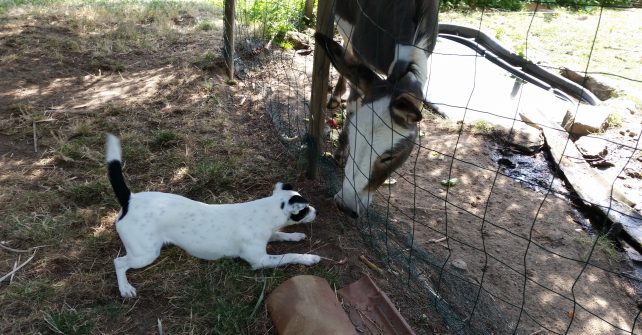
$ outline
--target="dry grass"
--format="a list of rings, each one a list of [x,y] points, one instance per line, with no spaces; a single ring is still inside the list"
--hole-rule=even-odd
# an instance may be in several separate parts
[[[254,271],[241,260],[200,261],[173,247],[165,248],[157,261],[146,269],[130,271],[130,279],[141,295],[134,301],[119,298],[112,260],[124,251],[113,226],[118,207],[106,178],[103,162],[104,132],[115,132],[122,137],[126,179],[133,191],[153,190],[179,193],[204,202],[219,203],[245,201],[270,194],[274,182],[284,180],[300,185],[303,177],[287,162],[295,160],[278,141],[272,126],[248,102],[240,108],[238,100],[247,93],[237,86],[227,86],[218,62],[222,7],[207,1],[179,2],[106,2],[62,1],[36,5],[15,5],[15,1],[0,3],[0,74],[0,230],[0,243],[20,250],[40,246],[33,259],[8,280],[0,283],[0,333],[124,334],[157,332],[159,318],[165,333],[270,333],[271,325],[261,297],[290,276],[307,272],[325,277],[335,284],[341,284],[343,276],[331,262],[312,268],[293,266],[283,269]],[[322,241],[318,238],[305,243],[272,245],[270,252],[336,249],[329,238]],[[4,275],[33,254],[0,250],[0,275]],[[38,152],[32,146],[35,121]],[[309,235],[311,227],[298,227]]]

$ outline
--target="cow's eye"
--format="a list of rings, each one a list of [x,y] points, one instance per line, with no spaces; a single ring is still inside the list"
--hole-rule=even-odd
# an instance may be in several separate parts
[[[395,156],[385,154],[381,156],[380,157],[380,162],[383,163],[387,163],[391,161],[394,157]]]

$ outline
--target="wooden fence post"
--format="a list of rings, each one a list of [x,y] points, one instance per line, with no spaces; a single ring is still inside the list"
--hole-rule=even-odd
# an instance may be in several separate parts
[[[235,26],[235,0],[225,0],[224,9],[225,14],[224,19],[224,56],[227,66],[227,73],[230,80],[234,80],[234,68]]]
[[[329,76],[329,60],[319,46],[316,44],[314,53],[313,64],[312,83],[310,103],[310,112],[311,116],[310,121],[308,156],[308,163],[307,177],[310,179],[315,179],[317,175],[319,165],[320,149],[323,138],[323,132],[325,117],[325,107],[327,95]],[[333,10],[334,0],[318,0],[317,11],[317,18],[316,31],[329,36],[333,36],[334,18],[334,14]]]

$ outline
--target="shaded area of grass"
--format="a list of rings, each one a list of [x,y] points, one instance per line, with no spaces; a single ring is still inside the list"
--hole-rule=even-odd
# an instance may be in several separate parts
[[[262,301],[275,286],[293,275],[311,273],[326,277],[334,285],[340,282],[342,274],[327,263],[313,268],[294,266],[276,270],[254,271],[243,260],[200,261],[176,247],[164,248],[158,260],[147,268],[129,272],[130,280],[139,290],[140,300],[122,300],[118,293],[112,259],[125,253],[114,226],[119,207],[107,179],[104,164],[104,134],[109,131],[121,137],[125,179],[133,192],[150,191],[172,192],[212,204],[246,201],[269,195],[276,181],[300,182],[300,174],[290,162],[294,160],[279,143],[272,128],[248,102],[241,106],[236,99],[252,95],[238,86],[227,86],[219,68],[194,66],[204,61],[216,64],[220,26],[220,2],[201,1],[183,2],[144,1],[70,1],[2,2],[0,18],[4,44],[0,43],[0,72],[16,77],[16,82],[2,81],[0,112],[0,148],[9,150],[0,160],[0,240],[11,247],[24,249],[45,244],[25,267],[17,272],[11,283],[1,282],[0,333],[132,334],[157,332],[157,319],[161,319],[165,333],[264,333],[270,331],[270,321]],[[0,273],[5,273],[32,254],[16,254],[0,250]],[[307,242],[271,246],[271,252],[306,252]],[[139,92],[117,91],[128,79],[134,86],[148,88],[143,98]],[[33,121],[50,120],[37,124],[38,153],[33,151]],[[81,101],[79,96],[92,90],[97,93]],[[112,99],[101,101],[104,95],[114,95]],[[47,89],[63,81],[58,89]]]

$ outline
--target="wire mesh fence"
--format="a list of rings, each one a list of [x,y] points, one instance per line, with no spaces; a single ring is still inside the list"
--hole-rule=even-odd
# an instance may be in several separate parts
[[[642,13],[630,4],[580,3],[586,12],[551,10],[546,2],[523,3],[530,9],[517,12],[495,12],[483,7],[459,18],[444,10],[440,15],[440,33],[433,50],[417,44],[418,51],[431,51],[426,66],[423,116],[414,135],[396,125],[389,99],[383,109],[378,98],[367,97],[346,109],[338,108],[317,116],[311,112],[312,80],[319,69],[314,68],[312,54],[313,42],[303,1],[244,0],[236,2],[236,75],[255,92],[249,107],[267,110],[281,138],[298,156],[302,168],[309,164],[307,151],[319,156],[318,170],[329,191],[341,201],[353,196],[362,210],[355,223],[379,263],[411,292],[417,305],[435,307],[453,334],[640,334],[640,273],[621,248],[639,247],[640,203],[634,196],[641,170],[639,129],[601,130],[582,133],[574,126],[595,109],[612,111],[603,123],[613,127],[617,98],[598,98],[588,87],[592,75],[616,78],[634,93],[642,86],[642,77],[626,67],[642,50],[615,41],[633,36],[635,30],[623,24],[615,40],[607,37],[618,29],[609,23]],[[390,36],[399,43],[398,34],[418,20],[379,11],[367,1],[358,1],[350,22],[365,21],[376,27],[366,36],[346,32],[340,23],[336,40],[349,39],[355,49],[372,42],[376,50],[384,46],[379,35]],[[412,143],[409,156],[380,187],[364,193],[362,188],[345,191],[362,180],[371,180],[381,157],[394,154],[399,141]],[[341,143],[341,130],[332,128],[341,124],[350,130],[345,170],[331,155]],[[582,138],[595,140],[611,154],[588,154],[578,143]],[[320,118],[327,123],[322,139],[310,139],[311,122]],[[523,32],[508,50],[498,40],[512,28]],[[576,82],[559,76],[560,60],[575,66],[567,70],[581,75]],[[630,125],[642,121],[639,107],[628,108]],[[403,86],[380,71],[377,78],[396,89]],[[376,21],[387,16],[399,29],[384,29],[388,23]],[[296,39],[286,38],[285,31],[304,32]],[[542,47],[547,39],[559,42],[554,49]],[[556,49],[570,55],[549,59]],[[329,81],[335,84],[338,74],[333,69]],[[354,50],[364,62],[367,52]],[[386,129],[364,128],[363,124],[377,125]],[[330,90],[323,86],[324,103]],[[398,52],[393,59],[404,60]],[[452,2],[443,2],[443,10]],[[495,36],[481,33],[490,30]]]

